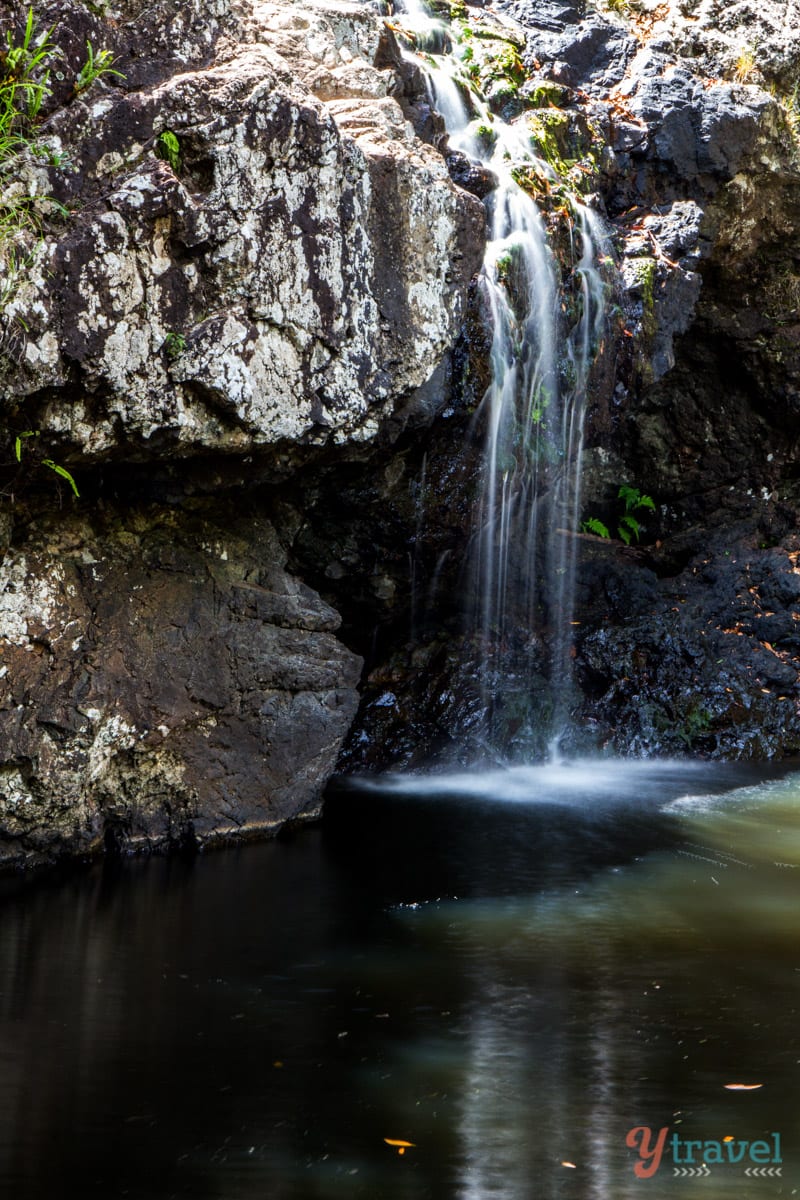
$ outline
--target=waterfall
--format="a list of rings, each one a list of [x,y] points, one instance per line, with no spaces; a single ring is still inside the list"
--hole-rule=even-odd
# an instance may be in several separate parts
[[[405,0],[403,22],[414,39],[416,52],[407,52],[425,74],[431,105],[444,119],[450,148],[494,174],[498,184],[486,199],[489,237],[480,285],[492,326],[491,381],[474,419],[485,443],[481,490],[469,559],[473,598],[469,624],[477,644],[484,720],[483,743],[497,744],[493,715],[497,697],[507,688],[529,689],[531,668],[520,674],[508,647],[528,643],[528,661],[533,659],[532,630],[545,629],[551,697],[548,731],[538,730],[555,751],[568,723],[575,605],[577,538],[581,500],[581,471],[588,381],[604,322],[604,283],[597,265],[604,242],[602,222],[575,189],[566,189],[555,167],[536,151],[524,114],[513,123],[496,116],[466,74],[443,21],[430,15],[417,0]],[[545,217],[525,184],[533,181],[564,196],[562,220],[568,227],[571,262],[559,264],[553,251]],[[571,326],[564,316],[568,292],[575,310]]]

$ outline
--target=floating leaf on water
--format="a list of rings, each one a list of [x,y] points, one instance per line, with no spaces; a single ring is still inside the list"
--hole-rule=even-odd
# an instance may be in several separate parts
[[[577,1169],[576,1164],[566,1160],[562,1161],[560,1165],[564,1167],[573,1169]]]
[[[753,1084],[737,1083],[731,1083],[724,1085],[726,1090],[741,1091],[745,1091],[756,1090],[764,1086],[760,1083]]]
[[[415,1143],[401,1139],[383,1138],[385,1143],[396,1148],[399,1155],[403,1155],[406,1149],[415,1146]]]

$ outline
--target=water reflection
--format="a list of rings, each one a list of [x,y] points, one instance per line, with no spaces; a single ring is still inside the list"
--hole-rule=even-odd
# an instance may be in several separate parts
[[[133,862],[30,883],[4,879],[0,899],[0,1183],[8,1196],[197,1197],[297,1200],[360,1197],[400,1200],[531,1200],[555,1196],[588,1200],[685,1195],[700,1185],[709,1197],[791,1195],[799,1183],[797,1111],[800,930],[797,921],[800,775],[758,783],[735,770],[636,767],[582,797],[538,777],[533,801],[498,803],[498,787],[518,787],[519,779],[432,793],[419,781],[410,789],[339,791],[325,827],[279,844],[249,847],[188,862]],[[753,1179],[734,1166],[716,1166],[702,1182],[675,1178],[666,1159],[654,1180],[636,1180],[624,1135],[634,1125],[668,1126],[684,1138],[753,1140],[782,1132],[783,1179]],[[734,1081],[764,1084],[750,1093],[724,1090]],[[401,1158],[385,1137],[415,1143]]]

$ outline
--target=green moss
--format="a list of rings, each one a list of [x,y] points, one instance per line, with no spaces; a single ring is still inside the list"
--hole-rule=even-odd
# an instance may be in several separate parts
[[[526,79],[526,72],[517,48],[511,44],[507,44],[494,59],[494,68],[496,73],[505,77],[519,86]]]
[[[652,256],[642,256],[633,260],[632,265],[638,290],[641,298],[642,306],[642,326],[644,335],[649,338],[655,333],[655,296],[654,291],[657,272],[657,262]]]
[[[650,256],[642,256],[632,260],[630,264],[634,275],[633,287],[638,294],[641,301],[641,334],[636,347],[637,367],[641,380],[645,385],[653,381],[653,366],[649,353],[657,327],[655,311],[655,286],[658,268],[656,260]]]
[[[560,107],[564,102],[566,95],[565,89],[550,81],[540,81],[530,93],[530,102],[534,108]]]
[[[770,320],[778,324],[795,323],[800,315],[800,275],[789,264],[778,273],[770,277],[763,290],[764,300],[764,311]]]
[[[528,123],[532,147],[560,174],[564,174],[572,163],[568,163],[567,158],[569,152],[570,128],[570,119],[568,114],[555,107],[528,114]]]
[[[477,26],[474,30],[474,36],[483,40],[505,42],[517,48],[521,47],[521,43],[510,36],[505,35],[493,28],[484,29]]]
[[[488,93],[487,98],[495,111],[500,108],[511,100],[516,99],[518,94],[518,85],[512,81],[502,79],[493,87],[490,80],[488,85],[484,83],[481,77],[481,87]]]
[[[517,96],[520,86],[527,80],[527,73],[516,45],[509,41],[493,37],[478,44],[473,40],[475,60],[479,65],[479,82],[482,89],[494,105],[506,103]],[[476,37],[480,34],[476,28],[475,33]]]
[[[654,729],[660,734],[670,735],[680,741],[687,750],[693,749],[695,742],[707,739],[712,732],[712,715],[704,706],[687,703],[685,708],[681,707],[675,712],[668,711],[661,705],[654,702],[644,707]]]
[[[482,151],[487,155],[491,153],[497,140],[497,131],[489,124],[481,122],[474,128],[474,135]]]

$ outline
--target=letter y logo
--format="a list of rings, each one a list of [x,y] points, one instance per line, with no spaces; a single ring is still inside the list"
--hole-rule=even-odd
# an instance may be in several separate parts
[[[659,1132],[655,1143],[651,1148],[652,1132],[649,1127],[633,1127],[626,1136],[626,1144],[629,1148],[637,1150],[641,1161],[635,1164],[634,1172],[637,1177],[642,1179],[652,1177],[659,1168],[668,1132],[668,1127],[663,1127]]]

